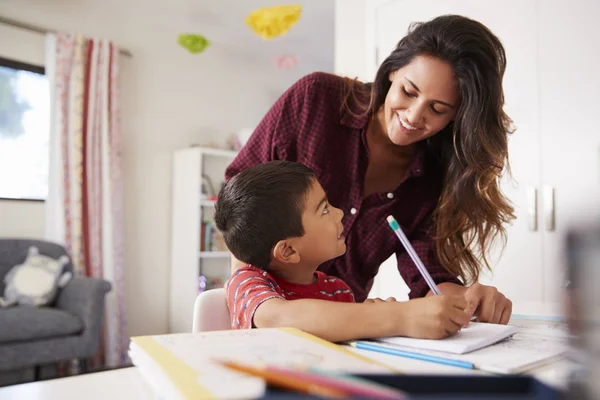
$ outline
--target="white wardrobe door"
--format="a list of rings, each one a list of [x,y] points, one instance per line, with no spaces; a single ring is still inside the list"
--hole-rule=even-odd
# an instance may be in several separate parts
[[[598,19],[600,12],[600,2],[596,0],[579,0],[571,3],[561,0],[545,0],[539,4],[539,60],[541,129],[542,137],[542,179],[544,186],[541,228],[543,232],[544,248],[544,294],[546,302],[559,302],[564,267],[563,256],[563,239],[566,229],[576,221],[586,223],[594,220],[598,223],[600,172],[600,30]],[[551,208],[552,192],[554,196],[554,214]]]
[[[412,1],[390,1],[377,6],[372,24],[375,31],[374,39],[378,46],[379,63],[385,58],[407,32],[410,23],[414,21],[425,21],[442,14],[460,14],[477,20],[488,26],[502,41],[506,50],[508,63],[504,83],[507,113],[512,117],[518,129],[509,141],[510,159],[514,180],[504,178],[502,184],[505,192],[514,204],[517,218],[513,225],[508,227],[508,243],[500,259],[501,246],[497,246],[492,257],[493,273],[482,277],[481,282],[494,285],[514,301],[516,312],[528,312],[530,304],[541,302],[543,297],[542,272],[542,252],[541,235],[530,223],[536,220],[534,215],[529,219],[529,211],[535,211],[536,203],[528,203],[528,194],[538,186],[540,178],[539,125],[539,115],[537,85],[537,37],[536,4],[534,0],[512,0],[501,2],[483,2],[475,0],[416,0]]]

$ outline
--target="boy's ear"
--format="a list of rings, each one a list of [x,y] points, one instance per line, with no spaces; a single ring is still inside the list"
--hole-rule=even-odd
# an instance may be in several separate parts
[[[273,259],[278,261],[282,263],[291,264],[297,264],[300,260],[300,256],[294,244],[291,240],[280,240],[274,247],[272,253]]]

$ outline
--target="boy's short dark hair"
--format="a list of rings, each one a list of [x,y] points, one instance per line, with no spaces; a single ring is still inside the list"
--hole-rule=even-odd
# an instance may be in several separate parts
[[[271,251],[280,240],[305,235],[302,219],[306,195],[316,178],[312,170],[301,163],[286,161],[273,161],[251,167],[241,172],[229,180],[222,188],[217,198],[215,216],[216,225],[223,235],[227,247],[237,259],[262,269],[267,269],[271,261]]]

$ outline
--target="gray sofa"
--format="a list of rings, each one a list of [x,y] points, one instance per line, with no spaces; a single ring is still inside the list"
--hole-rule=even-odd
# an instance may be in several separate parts
[[[35,367],[36,374],[35,379],[39,378],[39,366],[65,360],[79,359],[83,361],[96,353],[99,347],[99,340],[103,317],[105,295],[112,289],[109,282],[99,279],[75,276],[58,294],[54,304],[47,307],[34,307],[18,306],[0,309],[0,375],[5,371]],[[13,266],[23,262],[31,245],[38,247],[40,253],[57,259],[67,253],[63,246],[46,241],[23,239],[0,239],[0,294],[4,292],[4,277]],[[72,265],[70,261],[66,268],[72,271]]]

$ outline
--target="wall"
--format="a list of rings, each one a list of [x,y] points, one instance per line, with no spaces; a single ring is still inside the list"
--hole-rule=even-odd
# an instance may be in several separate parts
[[[0,200],[0,237],[27,237],[36,238],[43,237],[44,233],[44,202]],[[6,26],[0,25],[0,57],[18,60],[36,65],[44,65],[44,37],[40,35]],[[14,45],[19,43],[27,43],[26,46]]]
[[[335,6],[335,27],[334,40],[335,44],[334,61],[334,70],[336,74],[347,76],[352,78],[357,77],[361,80],[366,81],[372,81],[373,77],[367,76],[366,59],[367,44],[366,23],[367,19],[365,15],[367,0],[336,0]]]
[[[31,0],[3,0],[0,4],[0,15],[51,28],[110,39],[133,53],[133,58],[121,57],[122,87],[122,115],[124,143],[126,302],[129,335],[163,333],[167,331],[168,303],[171,167],[173,150],[193,144],[223,143],[227,133],[255,125],[285,87],[298,77],[291,73],[279,79],[269,65],[229,48],[216,44],[201,55],[191,55],[177,45],[176,39],[181,27],[159,23],[161,18],[151,14],[150,8],[135,7],[117,2],[113,4],[91,0],[74,3],[68,1],[38,2]],[[33,34],[21,39],[6,35],[4,29],[0,34],[0,48],[5,56],[17,58],[43,57],[42,36]],[[10,212],[16,214],[14,207],[22,214],[32,214],[25,222],[36,235],[41,230],[38,205],[0,203],[0,217]],[[8,233],[0,228],[0,235]]]

